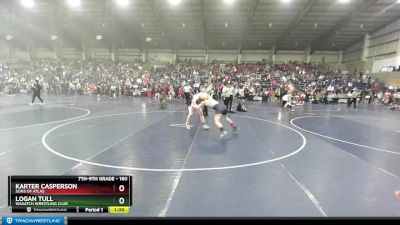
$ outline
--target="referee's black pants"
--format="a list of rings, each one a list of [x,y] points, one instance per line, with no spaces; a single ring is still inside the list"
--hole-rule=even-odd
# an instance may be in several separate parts
[[[357,98],[349,98],[348,101],[348,105],[346,106],[350,107],[352,103],[353,104],[354,102],[354,108],[356,108]]]
[[[186,93],[185,91],[184,96],[185,94],[186,103],[189,107],[191,104],[191,98],[190,93]]]
[[[224,103],[230,113],[232,111],[233,97],[231,94],[230,96],[225,98],[224,101]]]
[[[32,103],[34,103],[36,97],[38,97],[38,98],[43,104],[43,101],[41,97],[40,98],[40,93],[33,92]]]

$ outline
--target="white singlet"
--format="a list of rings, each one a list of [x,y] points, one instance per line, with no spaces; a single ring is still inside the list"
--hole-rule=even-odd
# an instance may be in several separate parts
[[[209,105],[208,103],[209,107],[213,108],[215,105],[219,104],[219,102],[212,98],[209,98],[208,102],[209,100]]]

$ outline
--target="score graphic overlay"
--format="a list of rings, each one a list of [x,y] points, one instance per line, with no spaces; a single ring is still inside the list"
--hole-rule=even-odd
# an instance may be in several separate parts
[[[8,188],[9,192],[8,199],[8,205],[12,207],[12,212],[35,213],[129,213],[130,206],[132,205],[132,181],[131,176],[8,176]]]

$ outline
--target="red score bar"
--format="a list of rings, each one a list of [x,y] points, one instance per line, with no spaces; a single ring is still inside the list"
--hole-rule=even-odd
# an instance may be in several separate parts
[[[115,183],[116,184],[108,183],[99,183],[95,184],[78,184],[78,189],[41,189],[37,190],[32,189],[24,190],[30,192],[25,192],[25,194],[36,195],[41,195],[45,194],[50,195],[75,195],[108,194],[129,194],[130,192],[129,188],[129,184],[125,183],[124,184],[120,183],[121,184]]]

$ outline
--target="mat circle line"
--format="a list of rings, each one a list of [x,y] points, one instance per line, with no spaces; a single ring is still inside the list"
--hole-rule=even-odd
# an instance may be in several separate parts
[[[93,117],[89,117],[64,123],[57,126],[51,129],[45,133],[42,137],[42,143],[45,148],[50,152],[56,155],[65,159],[85,164],[108,168],[127,170],[136,171],[161,172],[183,172],[206,171],[225,170],[242,168],[249,167],[266,164],[272,162],[278,161],[292,156],[297,154],[305,148],[307,141],[304,135],[295,129],[289,126],[284,125],[279,123],[254,117],[245,116],[241,116],[237,115],[236,117],[240,117],[257,120],[273,124],[284,127],[293,131],[299,135],[302,139],[302,144],[299,148],[292,152],[286,155],[279,157],[263,161],[253,163],[237,165],[233,166],[217,167],[199,168],[177,169],[157,169],[151,168],[129,167],[118,166],[92,162],[71,157],[58,152],[50,147],[47,143],[46,139],[49,134],[55,130],[67,125],[81,121],[100,118],[125,115],[130,115],[144,113],[166,113],[187,112],[185,111],[150,111],[146,112],[140,111],[142,112],[134,112],[113,114],[97,116]]]
[[[70,118],[61,120],[52,121],[44,123],[35,124],[22,126],[6,128],[2,128],[1,127],[0,132],[3,131],[13,130],[17,129],[34,127],[39,126],[51,124],[57,123],[64,122],[68,121],[82,118],[88,115],[90,115],[91,111],[87,109],[83,108],[75,107],[70,107],[59,106],[50,108],[61,108],[72,109],[76,109],[84,111],[86,111],[86,114]]]
[[[328,117],[332,117],[343,118],[347,117],[360,118],[373,118],[375,117],[361,116],[302,116],[304,117],[300,117],[294,118],[290,121],[291,125],[295,127],[296,128],[311,134],[322,137],[328,139],[344,143],[352,145],[369,149],[397,155],[400,155],[400,152],[395,152],[388,150],[359,144],[352,142],[339,139],[324,135],[302,128],[294,123],[294,121],[301,119],[308,118],[315,118],[322,117],[320,118]],[[381,120],[387,120],[389,119],[384,119],[376,118],[374,119]]]

